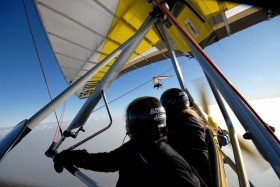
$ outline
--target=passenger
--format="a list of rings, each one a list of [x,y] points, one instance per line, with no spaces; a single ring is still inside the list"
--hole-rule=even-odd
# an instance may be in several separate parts
[[[207,127],[205,125],[201,117],[197,113],[190,105],[188,97],[186,93],[180,89],[176,88],[172,88],[165,91],[161,96],[160,100],[166,111],[167,119],[166,123],[169,131],[168,140],[169,144],[194,168],[202,179],[201,186],[203,186],[203,181],[207,186],[211,186],[210,170],[208,160],[208,146],[205,139],[206,134],[205,132]]]
[[[153,97],[141,97],[132,101],[125,110],[126,118],[126,131],[130,138],[130,140],[118,148],[108,153],[94,153],[90,154],[85,150],[77,150],[71,151],[65,150],[54,157],[55,168],[57,172],[62,172],[62,166],[72,165],[89,170],[103,172],[114,172],[119,171],[119,178],[116,186],[119,187],[158,187],[156,186],[165,187],[175,186],[178,187],[200,187],[200,183],[199,180],[187,162],[175,151],[166,143],[167,139],[166,120],[166,116],[165,111],[159,100]]]

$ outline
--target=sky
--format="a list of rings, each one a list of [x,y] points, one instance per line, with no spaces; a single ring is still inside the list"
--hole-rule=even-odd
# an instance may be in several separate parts
[[[13,4],[9,1],[1,0],[1,20],[0,71],[1,78],[0,81],[1,88],[0,107],[0,127],[13,126],[24,119],[28,119],[49,102],[50,100],[28,26],[22,2],[21,0],[13,1]],[[205,49],[206,52],[228,79],[241,93],[248,100],[264,98],[276,97],[280,96],[280,80],[278,72],[280,68],[279,57],[280,55],[278,51],[280,38],[279,33],[280,29],[278,16],[270,21],[267,21],[229,37]],[[50,91],[53,98],[63,91],[67,86],[66,82],[60,72],[39,21],[31,1],[26,1],[26,5],[41,61],[43,66]],[[153,76],[159,75],[169,70],[165,75],[176,75],[173,69],[170,61],[166,60],[143,68],[116,80],[105,93],[108,101],[113,100],[142,84],[152,79]],[[118,115],[122,114],[123,108],[120,103],[127,104],[134,98],[145,95],[149,95],[159,97],[164,90],[171,87],[179,87],[176,76],[163,80],[164,89],[160,90],[153,89],[151,82],[128,94],[110,105],[113,112],[117,112]],[[193,60],[188,60],[184,57],[178,58],[187,87],[195,99],[199,102],[199,98],[195,97],[196,91],[193,80],[204,76],[197,61]],[[68,99],[64,119],[71,120],[76,113],[85,101],[79,99],[74,95]],[[44,122],[51,122],[55,120],[54,114],[51,114]],[[60,117],[62,106],[56,110]]]
[[[263,101],[270,98],[269,102],[263,102],[256,112],[266,111],[264,119],[274,126],[279,128],[279,118],[277,114],[280,108],[277,100],[270,100],[280,98],[280,55],[279,51],[280,45],[280,17],[278,16],[270,21],[266,21],[235,34],[216,43],[206,48],[205,51],[232,84],[250,103],[256,100]],[[0,0],[0,108],[0,139],[7,131],[8,127],[13,127],[24,119],[28,119],[47,104],[50,100],[36,53],[21,0],[10,1],[6,0]],[[108,132],[115,136],[114,140],[119,140],[113,143],[104,136],[99,141],[104,143],[95,145],[99,148],[91,151],[109,151],[121,144],[124,134],[123,113],[127,104],[136,98],[144,95],[159,97],[166,89],[179,86],[175,72],[172,68],[172,64],[168,59],[142,68],[124,76],[114,81],[109,89],[105,92],[108,103],[125,94],[127,94],[109,105],[112,114],[118,125]],[[68,86],[61,73],[42,29],[31,0],[25,0],[28,14],[49,88],[53,98],[62,92]],[[48,168],[52,167],[50,159],[44,157],[43,152],[50,144],[55,131],[54,124],[56,120],[55,115],[52,113],[36,127],[29,137],[21,143],[25,145],[31,144],[33,149],[39,148],[34,155],[29,157],[40,160],[48,159],[48,166],[43,165]],[[194,83],[196,79],[203,79],[204,75],[197,61],[193,59],[189,60],[185,56],[178,59],[188,90],[199,104],[200,100]],[[85,102],[74,95],[68,99],[63,122],[65,129]],[[158,90],[153,88],[152,77],[165,73],[164,75],[175,75],[162,81],[164,88]],[[104,107],[90,115],[89,124],[94,120],[105,120],[108,116]],[[24,147],[20,147],[11,154],[4,163],[0,163],[0,177],[4,176],[1,169],[1,164],[13,163]],[[208,87],[209,104],[214,105],[215,101]],[[218,121],[222,121],[217,111],[211,113]],[[56,111],[59,118],[63,106],[59,106]],[[42,137],[48,140],[35,142],[31,138],[37,139]],[[101,100],[96,109],[105,104]],[[15,175],[15,171],[11,168],[11,176]],[[44,158],[38,158],[34,156],[41,154]],[[59,178],[57,174],[53,173],[53,178]],[[143,84],[136,91],[130,91]],[[42,129],[49,129],[44,134]],[[23,154],[28,158],[27,152]],[[46,179],[41,178],[41,182]],[[40,179],[35,182],[40,183]],[[144,83],[150,80],[146,85]],[[32,176],[24,176],[28,178]]]

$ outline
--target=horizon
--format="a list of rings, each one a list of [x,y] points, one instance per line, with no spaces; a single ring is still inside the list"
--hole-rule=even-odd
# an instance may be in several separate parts
[[[29,136],[25,138],[4,158],[0,164],[0,178],[7,177],[19,181],[31,182],[29,184],[42,184],[42,186],[84,186],[81,181],[65,170],[60,174],[56,173],[54,169],[52,160],[44,155],[51,143],[51,139],[55,130],[54,122],[52,125],[42,125],[37,127],[31,132]],[[129,141],[127,136],[124,140],[125,134],[125,122],[122,116],[114,116],[112,125],[109,129],[87,142],[76,148],[79,149],[85,149],[89,152],[108,152],[120,146],[123,141]],[[249,179],[255,186],[264,187],[268,184],[272,187],[278,187],[280,183],[276,175],[270,166],[259,156],[255,158],[255,162],[247,153],[242,152],[246,171]],[[256,101],[250,103],[263,118],[267,122],[276,127],[276,131],[278,138],[280,131],[276,125],[279,121],[279,117],[276,109],[271,112],[266,109],[270,106],[262,107],[265,104],[275,103],[280,106],[280,98],[276,98]],[[88,120],[84,127],[86,131],[78,136],[77,139],[67,138],[58,150],[63,150],[84,139],[108,124],[110,119],[103,118],[102,120],[94,119]],[[113,187],[118,177],[118,172],[112,173],[93,172],[93,171],[81,169],[82,172],[100,184],[105,187]],[[210,114],[217,123],[223,128],[226,126],[222,115],[217,105],[209,105]],[[226,163],[225,166],[226,172],[229,183],[229,187],[234,187],[238,185],[238,180],[236,175]],[[242,136],[245,132],[243,128],[239,123],[238,120],[230,110],[229,114],[238,136]],[[221,149],[232,159],[234,159],[230,143]],[[252,149],[256,153],[257,151],[251,141],[243,142]],[[68,124],[63,124],[62,128],[65,129]],[[36,162],[38,166],[32,167]],[[1,172],[3,168],[5,168],[5,172]],[[256,162],[261,165],[257,167]],[[48,180],[53,179],[53,181]]]

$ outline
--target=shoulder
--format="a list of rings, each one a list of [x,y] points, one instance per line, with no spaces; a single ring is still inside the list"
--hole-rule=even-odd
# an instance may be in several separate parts
[[[191,169],[187,161],[176,151],[169,145],[165,143],[160,143],[159,146],[160,154],[158,157],[158,162],[163,163],[165,163],[164,166],[165,169],[170,169],[173,171],[178,170],[189,173],[190,171],[191,173]]]
[[[183,159],[179,154],[178,152],[173,149],[170,145],[165,142],[161,142],[157,144],[158,148],[159,155],[160,153],[162,157],[164,159],[172,159],[180,157]]]
[[[183,124],[181,123],[186,124],[188,124],[188,126],[199,129],[203,129],[202,130],[205,128],[201,127],[201,126],[195,117],[191,116],[187,114],[186,114],[181,118],[181,122],[179,123]]]
[[[114,151],[129,152],[134,152],[134,151],[136,148],[135,142],[131,140],[128,141],[120,146],[120,147],[114,150]]]

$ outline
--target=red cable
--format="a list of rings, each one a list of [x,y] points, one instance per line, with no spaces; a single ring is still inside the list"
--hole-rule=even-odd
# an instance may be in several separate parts
[[[59,129],[61,132],[61,128],[60,128],[62,124],[63,119],[65,111],[67,101],[67,99],[64,103],[63,109],[60,117],[59,123],[56,129],[55,135],[53,140],[55,141],[53,142],[57,142],[59,135]],[[62,132],[61,133],[62,135]]]
[[[47,89],[50,99],[51,101],[52,99],[52,98],[49,87],[47,81],[44,71],[41,60],[39,54],[35,41],[33,33],[31,27],[30,21],[27,13],[26,6],[24,0],[22,0],[24,7],[25,13],[27,20],[28,24],[32,39],[35,49],[37,56],[41,69],[43,76]],[[59,126],[59,123],[57,115],[56,110],[54,110],[55,116],[58,124]]]
[[[170,19],[173,24],[177,26],[177,27],[181,32],[194,46],[201,54],[212,67],[221,77],[226,83],[238,96],[247,106],[254,114],[259,120],[262,124],[277,142],[280,144],[280,142],[276,135],[273,132],[269,127],[254,110],[238,91],[236,90],[226,78],[214,63],[206,54],[202,49],[196,42],[193,38],[189,36],[186,32],[170,14],[169,12],[165,10],[161,4],[155,0],[153,0],[157,5],[169,19]]]

